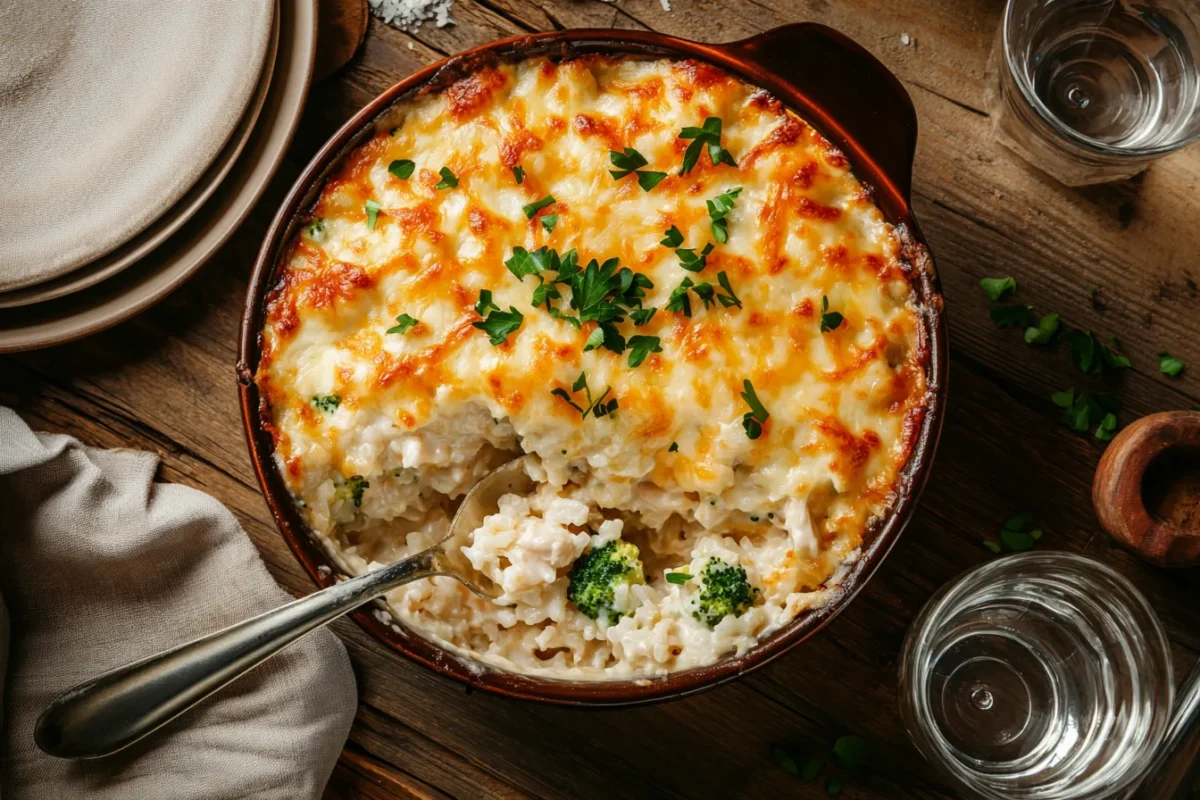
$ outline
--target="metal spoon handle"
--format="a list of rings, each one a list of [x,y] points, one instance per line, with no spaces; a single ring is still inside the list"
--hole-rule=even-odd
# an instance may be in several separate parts
[[[438,573],[437,547],[417,554],[386,567],[337,584],[233,626],[109,672],[73,688],[56,698],[38,719],[34,734],[37,745],[46,753],[63,758],[91,758],[111,754],[139,740],[302,637],[396,586]]]

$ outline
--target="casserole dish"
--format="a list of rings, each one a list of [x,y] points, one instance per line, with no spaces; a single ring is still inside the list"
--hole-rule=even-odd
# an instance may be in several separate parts
[[[872,195],[885,220],[897,229],[919,312],[918,347],[922,354],[928,398],[915,422],[912,449],[899,477],[888,510],[873,523],[862,542],[860,556],[842,582],[840,598],[770,634],[742,656],[653,678],[599,682],[550,679],[506,672],[455,656],[428,640],[392,624],[387,615],[360,611],[355,618],[374,636],[413,659],[478,688],[518,697],[570,704],[627,704],[687,694],[719,683],[769,661],[828,622],[862,585],[882,560],[910,516],[929,467],[939,431],[944,402],[946,359],[945,331],[940,288],[908,203],[916,128],[912,104],[895,78],[865,51],[836,32],[819,25],[801,24],[780,28],[741,42],[712,47],[651,33],[578,30],[519,37],[488,44],[425,69],[388,90],[346,124],[319,153],[300,178],[274,220],[255,267],[243,321],[238,369],[243,415],[252,458],[271,511],[286,540],[314,580],[325,586],[336,579],[334,563],[301,517],[276,466],[268,416],[255,379],[262,352],[261,336],[269,291],[277,284],[285,248],[302,223],[302,216],[346,156],[372,134],[377,119],[397,101],[423,91],[437,91],[492,64],[539,56],[566,60],[581,53],[689,59],[710,63],[777,98],[841,150]]]

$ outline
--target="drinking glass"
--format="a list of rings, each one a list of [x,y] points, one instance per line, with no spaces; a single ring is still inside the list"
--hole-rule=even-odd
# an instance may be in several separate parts
[[[1200,138],[1200,81],[1196,60],[1200,53],[1200,4],[1189,0],[1008,0],[988,66],[986,104],[998,140],[1027,160],[1067,185],[1091,184],[1131,177],[1153,161]]]
[[[985,564],[943,588],[921,611],[907,638],[901,660],[900,707],[909,735],[925,757],[977,797],[1000,800],[1062,800],[1124,797],[1147,771],[1170,723],[1174,685],[1166,635],[1151,607],[1132,585],[1113,570],[1087,558],[1061,552],[1017,554]]]

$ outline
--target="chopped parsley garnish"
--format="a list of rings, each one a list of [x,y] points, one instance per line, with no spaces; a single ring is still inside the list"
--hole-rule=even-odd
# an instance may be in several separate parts
[[[1017,286],[1015,279],[1011,277],[995,278],[986,278],[980,279],[980,285],[987,296],[992,302],[997,302],[1016,290]]]
[[[398,179],[405,180],[411,177],[415,168],[415,162],[407,159],[398,159],[391,162],[387,168],[389,173]]]
[[[673,453],[678,451],[679,447],[678,442],[673,441],[669,447],[667,451]]]
[[[457,188],[459,184],[458,178],[455,175],[448,167],[442,167],[439,171],[442,180],[435,185],[435,189],[450,189]]]
[[[1005,551],[1018,552],[1031,550],[1044,533],[1039,529],[1030,530],[1033,520],[1033,514],[1029,512],[1023,512],[1014,516],[1004,523],[999,535],[999,542],[989,539],[984,541],[984,545],[993,552],[998,554]]]
[[[552,232],[558,221],[558,214],[551,214],[545,215],[540,220],[543,227],[547,232]]]
[[[676,248],[683,244],[684,237],[681,231],[673,224],[665,233],[664,237],[659,243],[670,248]]]
[[[729,151],[721,147],[722,120],[717,117],[709,117],[702,122],[702,127],[684,127],[677,138],[693,140],[685,152],[679,175],[686,175],[696,164],[703,149],[707,147],[710,158],[714,167],[722,162],[732,166],[737,166]]]
[[[1179,359],[1171,355],[1167,351],[1163,351],[1158,354],[1160,360],[1159,367],[1161,373],[1172,377],[1176,377],[1185,369],[1185,364]]]
[[[328,414],[332,414],[339,407],[341,400],[340,396],[335,394],[328,395],[314,395],[309,402],[318,410]]]
[[[556,311],[549,305],[553,301],[561,299],[561,294],[557,287],[554,283],[541,282],[534,290],[531,302],[535,308],[545,303],[550,311]]]
[[[707,256],[713,251],[714,247],[710,242],[697,254],[695,250],[682,248],[676,249],[676,254],[680,261],[680,267],[688,271],[695,272],[700,272],[705,268],[707,261]]]
[[[1112,438],[1117,426],[1116,412],[1120,410],[1121,404],[1117,397],[1104,393],[1077,392],[1071,388],[1051,394],[1052,403],[1063,409],[1062,420],[1072,430],[1083,433],[1088,431],[1094,423],[1099,426],[1096,431],[1096,438],[1106,441]]]
[[[493,302],[491,290],[484,289],[480,291],[480,295],[475,307],[476,312],[481,316],[485,316],[490,309],[500,310],[498,306]]]
[[[742,422],[748,438],[753,440],[759,438],[762,433],[762,426],[768,418],[769,414],[758,398],[750,380],[744,380],[744,390],[740,395],[744,402],[750,407],[751,411],[744,414]]]
[[[1009,305],[990,308],[990,315],[994,323],[999,327],[1019,327],[1023,328],[1029,326],[1031,319],[1032,307],[1027,305]]]
[[[714,239],[719,243],[726,243],[728,238],[728,224],[727,215],[733,209],[735,200],[742,190],[741,186],[719,195],[712,200],[707,200],[706,204],[711,221],[711,226]]]
[[[646,325],[653,317],[657,311],[657,307],[651,307],[647,308],[640,308],[632,310],[630,315],[635,327],[640,327]]]
[[[714,297],[715,293],[714,287],[709,283],[705,281],[697,283],[692,287],[692,291],[703,301],[705,308],[708,308],[715,303]]]
[[[377,220],[378,215],[381,209],[381,205],[374,199],[368,199],[364,205],[364,210],[366,214],[368,230],[374,230]]]
[[[523,320],[523,315],[514,307],[510,306],[509,312],[505,312],[498,309],[491,310],[486,319],[473,323],[473,327],[485,331],[489,336],[490,343],[494,346],[498,346],[504,343],[509,335],[519,329]]]
[[[397,325],[387,329],[386,333],[391,334],[404,334],[411,328],[419,323],[419,320],[407,314],[400,314],[396,319]]]
[[[1024,337],[1027,344],[1046,344],[1050,343],[1059,329],[1059,314],[1049,313],[1041,317],[1036,326],[1027,327]]]
[[[355,507],[361,507],[364,492],[370,486],[369,482],[360,475],[355,475],[347,478],[335,491],[335,499],[347,500],[353,502]]]
[[[520,280],[527,275],[538,275],[548,269],[554,269],[554,264],[557,257],[557,253],[545,247],[540,248],[531,252],[522,247],[518,246],[513,248],[513,255],[504,262],[509,271]]]
[[[1095,374],[1111,370],[1129,368],[1133,365],[1126,356],[1099,342],[1094,334],[1090,331],[1072,330],[1065,335],[1070,346],[1072,361],[1084,373]],[[1109,342],[1114,348],[1119,344],[1114,336]]]
[[[646,192],[650,191],[658,185],[661,181],[667,177],[667,173],[655,171],[642,170],[637,172],[639,186]]]
[[[609,172],[615,180],[620,180],[631,174],[636,174],[639,185],[644,191],[649,192],[659,184],[666,176],[665,172],[643,170],[648,164],[647,160],[634,148],[626,147],[623,152],[610,151],[610,160],[615,169]]]
[[[582,414],[580,419],[585,419],[590,412],[595,418],[610,415],[616,411],[618,404],[616,397],[604,402],[612,387],[606,387],[603,393],[598,397],[593,399],[592,393],[587,384],[586,372],[582,371],[572,386],[570,393],[561,388],[556,388],[550,393],[561,398]],[[584,391],[587,402],[587,406],[582,406],[573,401],[572,395]]]
[[[844,319],[843,315],[838,312],[832,312],[828,311],[829,305],[828,297],[823,294],[822,303],[822,310],[820,322],[820,331],[823,333],[835,330],[843,323]]]
[[[665,307],[667,311],[682,312],[685,317],[692,317],[692,311],[688,292],[694,285],[690,278],[685,277],[681,283],[670,294],[668,302]]]
[[[725,308],[735,306],[739,309],[743,307],[741,301],[734,292],[725,271],[718,272],[718,282],[726,294],[718,294],[717,298]]]
[[[320,219],[315,219],[304,229],[311,240],[318,243],[324,242],[327,232],[326,226],[324,220]]]
[[[637,368],[649,354],[663,352],[660,343],[660,337],[644,335],[634,335],[628,341],[628,348],[630,352],[628,363],[631,368]]]
[[[556,201],[552,194],[532,203],[528,204],[523,207],[523,212],[527,219],[531,219],[536,215],[539,210],[555,203]]]
[[[522,184],[525,176],[525,173],[522,166],[519,165],[512,168],[513,175],[518,185]]]
[[[600,323],[589,336],[585,344],[584,352],[603,346],[613,352],[620,354],[625,350],[626,344],[625,339],[612,323]]]
[[[665,577],[668,583],[675,585],[683,585],[692,580],[694,576],[688,573],[682,572],[668,572]]]

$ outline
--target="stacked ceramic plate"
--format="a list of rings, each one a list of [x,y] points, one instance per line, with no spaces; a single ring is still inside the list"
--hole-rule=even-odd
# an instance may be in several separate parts
[[[230,235],[248,213],[279,164],[295,130],[312,73],[316,38],[316,0],[241,0],[221,2],[186,0],[125,0],[118,4],[67,0],[0,0],[0,183],[0,352],[37,348],[76,339],[120,322],[160,299],[190,276]]]

